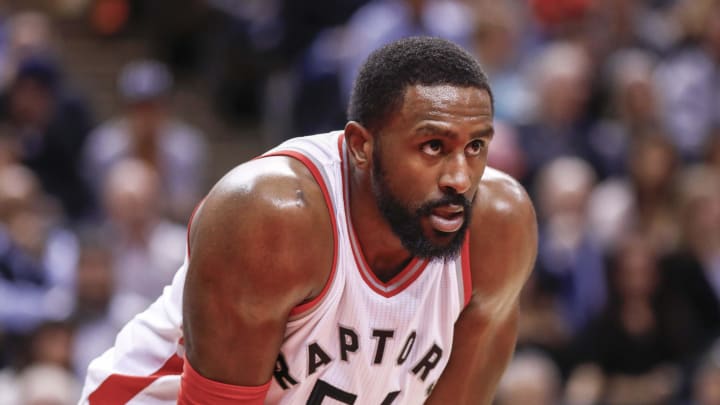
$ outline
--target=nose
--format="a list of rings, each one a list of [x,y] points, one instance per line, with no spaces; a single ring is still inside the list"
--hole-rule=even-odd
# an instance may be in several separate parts
[[[471,183],[471,177],[470,168],[464,154],[448,156],[439,178],[439,187],[445,192],[450,192],[458,194],[464,194],[470,189]]]

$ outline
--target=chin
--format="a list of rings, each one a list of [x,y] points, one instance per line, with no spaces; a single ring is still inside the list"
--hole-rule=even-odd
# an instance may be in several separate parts
[[[454,259],[460,253],[463,243],[465,232],[462,230],[450,233],[443,232],[433,229],[429,232],[423,234],[424,237],[416,239],[406,247],[414,256],[426,259],[435,260],[441,260],[446,261]]]

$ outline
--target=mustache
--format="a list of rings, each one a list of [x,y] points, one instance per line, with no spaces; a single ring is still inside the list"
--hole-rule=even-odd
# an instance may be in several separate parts
[[[431,214],[434,209],[442,206],[453,205],[460,205],[465,209],[466,216],[470,209],[471,209],[472,201],[468,199],[462,194],[445,194],[444,196],[438,199],[429,201],[424,203],[415,211],[418,216],[427,216]]]

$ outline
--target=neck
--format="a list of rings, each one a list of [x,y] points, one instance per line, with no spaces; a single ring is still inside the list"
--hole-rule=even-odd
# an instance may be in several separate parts
[[[382,215],[378,208],[371,189],[369,176],[365,173],[357,171],[351,167],[349,178],[349,217],[359,244],[366,261],[375,275],[383,282],[387,282],[400,272],[410,262],[412,258],[408,251],[403,247],[399,239],[392,231],[389,225]]]

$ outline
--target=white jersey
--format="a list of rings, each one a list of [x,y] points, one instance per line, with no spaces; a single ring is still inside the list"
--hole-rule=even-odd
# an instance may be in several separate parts
[[[443,371],[450,356],[455,321],[469,300],[471,291],[467,239],[458,258],[446,262],[414,259],[401,272],[388,282],[379,281],[366,263],[348,214],[347,183],[348,163],[342,132],[291,139],[263,156],[285,155],[300,160],[311,172],[321,187],[331,213],[334,230],[334,263],[327,284],[317,298],[294,309],[288,323],[265,404],[422,404]],[[81,403],[102,404],[170,404],[176,401],[184,355],[182,343],[182,297],[187,265],[186,260],[160,298],[148,309],[134,318],[118,335],[115,346],[90,364]]]

